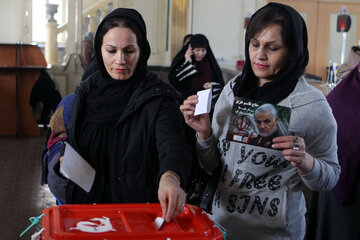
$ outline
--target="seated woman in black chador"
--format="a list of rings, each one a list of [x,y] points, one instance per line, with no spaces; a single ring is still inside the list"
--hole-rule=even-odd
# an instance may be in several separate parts
[[[37,81],[33,87],[30,96],[30,104],[34,110],[36,107],[37,103],[41,102],[43,106],[40,117],[38,123],[47,125],[51,116],[51,112],[54,111],[61,100],[61,93],[57,90],[54,82],[49,74],[45,69],[41,69],[39,77]]]
[[[186,98],[197,93],[197,91],[208,89],[212,89],[212,103],[214,105],[224,85],[224,83],[221,70],[217,62],[209,45],[208,39],[203,34],[196,34],[191,36],[191,38],[189,42],[185,44],[178,54],[174,58],[170,68],[169,77],[170,83],[181,92],[184,96]]]

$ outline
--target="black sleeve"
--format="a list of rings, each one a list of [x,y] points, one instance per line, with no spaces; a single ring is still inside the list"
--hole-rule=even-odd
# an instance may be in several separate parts
[[[212,101],[213,107],[217,101],[224,86],[219,82],[214,82],[210,83],[212,84]]]
[[[192,163],[192,155],[190,147],[186,140],[182,116],[176,101],[166,100],[161,109],[156,122],[155,131],[156,144],[158,149],[159,159],[159,168],[160,166],[159,176],[166,171],[170,170],[176,173],[180,176],[182,189],[183,187],[184,189],[190,179]]]
[[[177,88],[182,85],[189,79],[191,79],[194,75],[198,73],[194,65],[187,61],[185,61],[177,67],[171,68],[169,74],[169,80],[172,85]]]

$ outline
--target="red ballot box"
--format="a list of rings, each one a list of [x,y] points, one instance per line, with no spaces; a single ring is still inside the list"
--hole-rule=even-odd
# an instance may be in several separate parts
[[[187,239],[198,240],[218,240],[222,239],[222,233],[202,210],[198,207],[191,205],[186,205],[183,212],[176,218],[169,223],[165,223],[158,229],[155,223],[155,219],[162,216],[160,204],[153,203],[151,204],[85,204],[61,205],[47,208],[43,210],[42,226],[44,229],[42,233],[42,239],[47,240],[56,240],[60,239],[73,240],[101,240],[123,239],[136,240],[144,239],[183,240]]]

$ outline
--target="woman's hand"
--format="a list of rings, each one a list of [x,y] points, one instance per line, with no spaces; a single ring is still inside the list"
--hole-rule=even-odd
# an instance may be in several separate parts
[[[207,82],[203,84],[203,88],[206,89],[212,89],[212,85],[211,82]]]
[[[185,53],[185,57],[186,61],[190,62],[191,63],[192,63],[192,59],[191,56],[193,55],[193,51],[190,44],[189,45],[189,46],[186,52]]]
[[[183,210],[185,205],[186,195],[182,189],[180,185],[180,179],[177,174],[171,171],[167,171],[163,173],[160,179],[158,192],[158,196],[162,210],[162,215],[166,222],[170,222],[173,219],[177,217]]]
[[[281,136],[273,139],[273,143],[272,148],[277,149],[283,149],[282,152],[284,158],[290,162],[292,166],[297,167],[300,173],[300,174],[304,175],[312,171],[314,164],[314,160],[312,156],[305,151],[306,148],[305,143],[303,138],[295,136]]]
[[[198,102],[198,96],[196,95],[192,95],[187,98],[180,107],[180,109],[185,119],[185,122],[192,128],[197,132],[197,136],[199,139],[204,140],[208,139],[211,135],[211,129],[210,118],[208,114],[203,114],[195,116],[194,115],[195,110],[195,106]]]

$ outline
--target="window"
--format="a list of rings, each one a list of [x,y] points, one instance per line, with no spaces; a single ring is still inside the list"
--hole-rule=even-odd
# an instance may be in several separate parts
[[[57,13],[54,14],[54,18],[57,22],[58,26],[62,25],[65,21],[65,18],[63,9],[64,3],[63,5],[64,0],[32,0],[32,41],[35,42],[40,43],[44,43],[46,38],[46,34],[45,27],[47,22],[50,17],[46,12],[46,3],[53,4],[58,4]],[[57,39],[59,43],[63,43],[65,40],[65,32],[58,34],[58,38]]]

